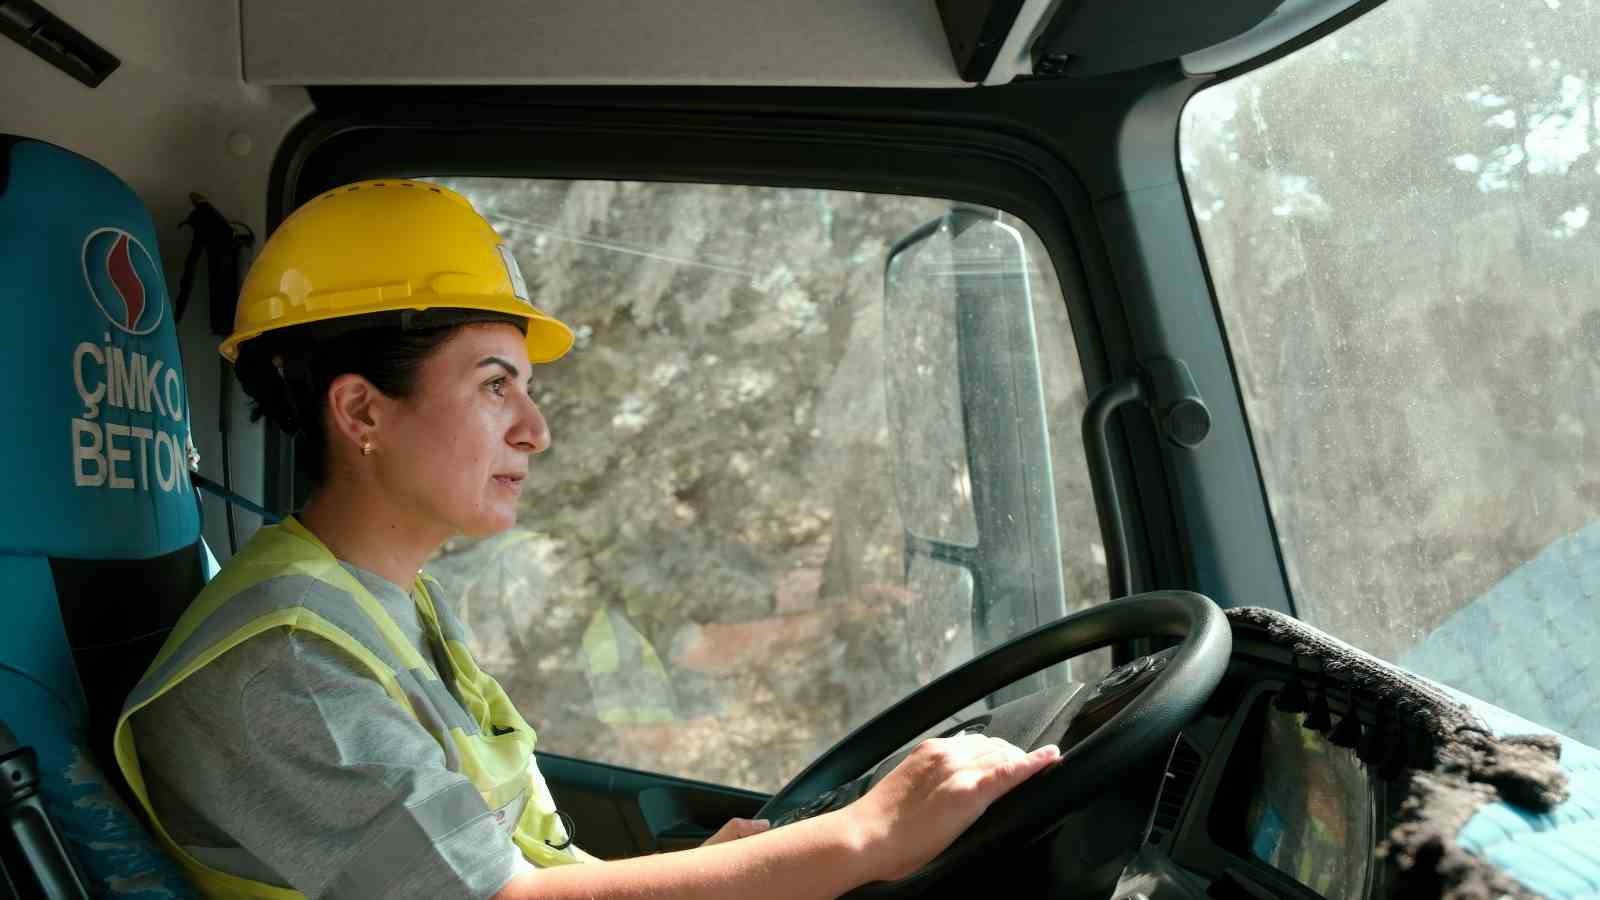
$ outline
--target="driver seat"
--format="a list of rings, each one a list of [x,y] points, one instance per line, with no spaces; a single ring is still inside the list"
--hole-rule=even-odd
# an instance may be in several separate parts
[[[37,754],[39,797],[91,896],[192,897],[194,892],[131,810],[111,752],[111,735],[124,700],[206,578],[208,556],[200,539],[199,506],[190,478],[190,418],[177,337],[150,214],[128,186],[98,163],[49,143],[0,133],[0,383],[7,387],[0,409],[9,431],[0,449],[8,502],[0,505],[0,583],[7,585],[6,627],[0,630],[0,721]]]

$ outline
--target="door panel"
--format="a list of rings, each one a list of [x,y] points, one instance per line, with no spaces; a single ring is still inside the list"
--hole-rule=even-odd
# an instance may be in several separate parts
[[[731,817],[752,818],[768,797],[763,794],[540,752],[535,756],[560,809],[573,818],[575,842],[586,851],[606,860],[697,847]]]

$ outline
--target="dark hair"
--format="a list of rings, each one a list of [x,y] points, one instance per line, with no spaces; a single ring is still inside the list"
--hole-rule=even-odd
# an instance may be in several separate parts
[[[296,439],[295,450],[296,469],[316,486],[327,478],[327,435],[324,415],[328,390],[334,380],[344,374],[359,374],[390,398],[409,398],[424,361],[462,327],[472,322],[500,321],[525,327],[523,319],[485,314],[443,320],[448,324],[401,323],[355,328],[311,324],[275,330],[243,343],[234,368],[242,388],[254,401],[250,420],[266,419]]]

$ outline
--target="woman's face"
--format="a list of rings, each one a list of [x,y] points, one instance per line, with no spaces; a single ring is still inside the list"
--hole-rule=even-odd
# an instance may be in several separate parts
[[[383,488],[422,518],[456,534],[485,535],[509,528],[516,523],[518,501],[532,455],[550,446],[550,429],[530,394],[531,369],[522,332],[510,324],[474,324],[461,327],[422,363],[411,397],[388,402],[372,440],[377,452],[366,460],[376,464]]]

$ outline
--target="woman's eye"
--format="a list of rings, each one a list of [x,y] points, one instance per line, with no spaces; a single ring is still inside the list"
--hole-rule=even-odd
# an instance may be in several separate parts
[[[497,396],[504,396],[507,380],[505,376],[501,376],[492,380],[487,386],[491,392]]]

